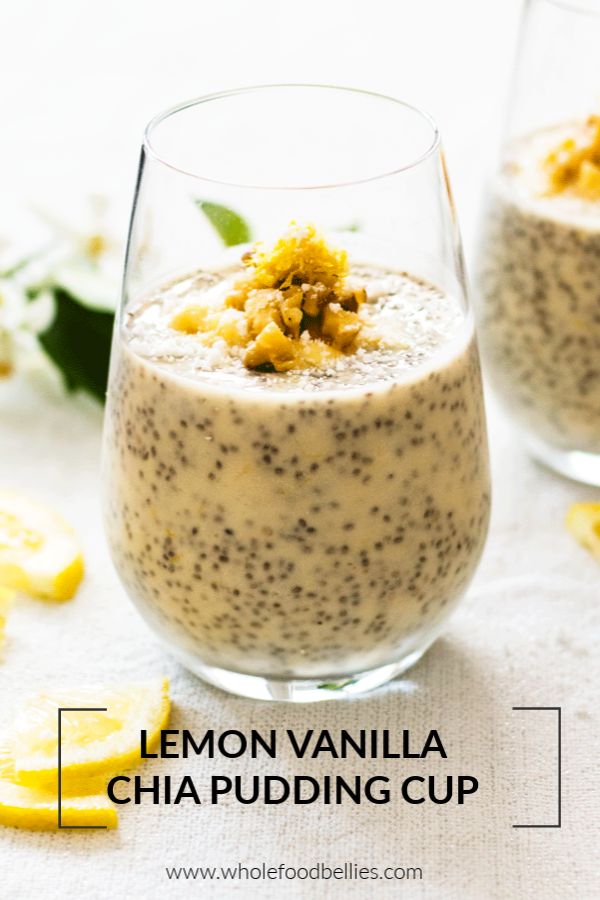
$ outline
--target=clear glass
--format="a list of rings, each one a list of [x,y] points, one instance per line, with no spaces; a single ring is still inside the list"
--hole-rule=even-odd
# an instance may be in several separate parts
[[[600,71],[597,48],[600,44],[600,0],[530,0],[525,8],[509,107],[510,113],[498,172],[491,182],[484,213],[481,244],[476,272],[476,311],[485,369],[494,389],[533,456],[559,472],[580,481],[600,486],[600,190],[597,185],[584,191],[577,181],[552,186],[548,158],[566,139],[574,138],[578,146],[590,146],[597,126],[590,123],[590,116],[600,114]],[[586,161],[600,167],[600,137],[595,157]],[[588,169],[598,180],[600,169]]]
[[[300,701],[326,700],[376,687],[412,665],[434,640],[470,581],[486,538],[489,507],[488,456],[478,357],[466,295],[460,241],[436,126],[425,113],[391,98],[335,87],[289,85],[252,88],[199,99],[158,116],[146,130],[132,217],[121,310],[114,337],[104,443],[106,529],[115,565],[133,602],[170,650],[198,676],[230,692],[257,698]],[[388,316],[390,334],[403,314],[409,328],[395,349],[340,354],[336,366],[289,372],[248,371],[239,360],[226,367],[222,342],[212,357],[196,335],[163,336],[157,323],[171,301],[177,305],[208,279],[222,286],[226,272],[240,273],[248,243],[226,247],[208,212],[225,207],[243,217],[253,236],[268,245],[296,223],[317,226],[331,246],[346,249],[354,275],[368,290],[364,307]],[[250,240],[247,230],[226,214],[228,241]],[[386,298],[399,283],[407,296],[395,306]]]

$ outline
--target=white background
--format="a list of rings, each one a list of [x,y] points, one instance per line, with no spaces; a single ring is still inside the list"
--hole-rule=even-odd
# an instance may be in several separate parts
[[[476,220],[480,183],[501,129],[520,7],[519,0],[304,0],[292,3],[287,0],[168,0],[56,0],[46,3],[36,0],[3,1],[0,19],[0,86],[2,109],[0,192],[5,210],[8,199],[65,205],[76,192],[106,191],[122,203],[121,228],[125,228],[142,130],[154,113],[190,97],[247,84],[292,81],[321,82],[356,86],[391,94],[426,108],[438,121],[442,131],[465,237],[471,238]]]
[[[397,683],[364,700],[299,709],[238,701],[201,685],[166,658],[127,601],[108,560],[98,511],[100,410],[39,396],[31,386],[9,382],[0,385],[0,463],[2,480],[53,504],[73,522],[85,547],[88,575],[75,601],[62,607],[21,599],[11,619],[5,660],[0,666],[0,721],[8,722],[22,694],[45,685],[129,680],[163,672],[172,677],[175,728],[410,728],[418,735],[438,727],[449,745],[449,763],[416,770],[476,774],[482,786],[469,807],[320,807],[126,808],[118,833],[39,835],[0,830],[1,900],[190,897],[420,897],[445,900],[590,899],[600,896],[597,859],[600,792],[597,778],[599,617],[597,564],[565,532],[563,521],[568,504],[598,494],[544,472],[524,456],[507,425],[495,411],[490,420],[495,502],[490,538],[477,578],[446,635],[410,674],[406,694]],[[143,126],[154,113],[188,97],[245,84],[280,81],[334,82],[382,91],[425,106],[440,123],[470,260],[484,175],[493,158],[502,125],[520,6],[518,0],[304,0],[297,2],[170,0],[38,0],[4,0],[0,14],[0,240],[10,237],[26,204],[41,204],[68,215],[88,192],[106,192],[114,199],[116,228],[124,235]],[[311,864],[320,859],[331,865],[422,865],[423,884],[258,885],[232,887],[166,883],[163,865]],[[564,727],[563,829],[514,830],[511,823],[554,815],[556,795],[553,721],[546,718],[528,729],[511,705],[563,705]],[[359,764],[312,763],[307,774],[362,771]],[[397,776],[410,767],[374,763],[362,769]],[[220,767],[203,761],[186,767],[202,780]],[[273,774],[297,773],[299,764],[285,757]],[[180,774],[186,766],[170,761],[151,770]],[[229,771],[247,776],[255,769],[242,760]]]

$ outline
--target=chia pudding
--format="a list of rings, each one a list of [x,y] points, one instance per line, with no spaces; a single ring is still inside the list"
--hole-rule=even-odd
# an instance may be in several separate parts
[[[350,274],[363,289],[370,317],[388,339],[316,366],[295,371],[249,371],[234,350],[220,342],[204,347],[195,335],[172,330],[173,312],[232,281],[231,271],[216,269],[187,274],[131,306],[115,339],[105,431],[105,467],[107,531],[115,564],[131,597],[168,644],[204,664],[264,677],[335,678],[391,663],[429,644],[471,580],[485,540],[489,511],[489,474],[478,356],[471,321],[457,300],[408,275],[365,265],[352,265]]]
[[[600,194],[585,195],[572,190],[548,191],[547,177],[540,163],[557,143],[571,133],[573,125],[534,133],[515,147],[492,188],[485,222],[478,277],[479,306],[478,313],[479,334],[487,372],[501,401],[524,430],[557,450],[600,453]]]

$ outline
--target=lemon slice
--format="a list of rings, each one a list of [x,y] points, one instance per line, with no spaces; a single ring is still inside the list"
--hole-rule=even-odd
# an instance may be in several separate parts
[[[9,588],[0,585],[0,644],[3,642],[6,618],[13,601],[16,592]]]
[[[72,597],[83,575],[84,569],[82,555],[73,531],[55,512],[17,493],[1,490],[0,495],[0,583],[38,597],[60,600],[65,600]]]
[[[55,788],[58,775],[58,708],[73,710],[61,712],[61,778],[71,794],[79,784],[83,793],[96,784],[94,777],[107,773],[115,774],[140,763],[140,731],[147,730],[147,748],[157,746],[160,730],[167,726],[170,710],[168,680],[156,680],[114,688],[93,687],[42,693],[26,701],[16,721],[12,746],[16,779],[22,784],[38,788]],[[104,709],[108,711],[77,711],[81,709]]]
[[[600,503],[587,502],[573,504],[567,513],[566,524],[569,530],[578,541],[582,545],[600,560]]]
[[[12,759],[7,748],[0,748],[0,824],[32,830],[53,830],[58,828],[58,803],[56,794],[22,786],[14,781],[15,773]],[[61,798],[61,824],[65,826],[104,826],[114,829],[117,825],[117,813],[106,795],[85,796]]]

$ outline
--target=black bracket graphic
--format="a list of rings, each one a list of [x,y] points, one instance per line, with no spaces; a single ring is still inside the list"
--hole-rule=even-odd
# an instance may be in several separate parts
[[[107,712],[108,708],[66,708],[60,707],[58,710],[58,829],[107,829],[107,825],[62,825],[62,798],[61,794],[62,782],[62,748],[61,744],[62,734],[62,721],[61,717],[63,712]]]
[[[557,713],[558,760],[557,769],[558,810],[558,819],[557,823],[549,824],[513,824],[512,828],[561,828],[562,812],[561,808],[562,804],[562,761],[561,757],[562,749],[562,709],[560,706],[554,707],[547,707],[520,706],[511,708],[516,711],[553,711]]]

